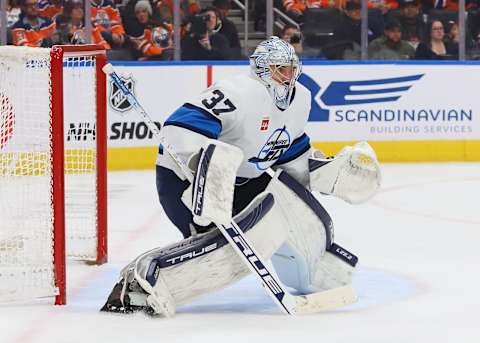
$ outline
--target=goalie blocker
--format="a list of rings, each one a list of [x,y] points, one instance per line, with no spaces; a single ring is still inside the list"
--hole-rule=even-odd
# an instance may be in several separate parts
[[[245,233],[264,259],[271,259],[280,278],[285,284],[303,293],[311,293],[340,287],[351,284],[351,275],[357,262],[357,257],[333,242],[333,223],[327,212],[309,191],[285,172],[277,171],[272,179],[264,178],[265,184],[254,198],[234,219]],[[115,286],[102,311],[131,312],[138,310],[145,310],[152,314],[173,315],[177,306],[184,304],[201,295],[222,288],[235,282],[249,273],[248,269],[240,259],[218,230],[214,230],[196,235],[169,246],[152,250],[138,257],[121,272],[121,281]],[[172,221],[182,220],[177,214],[183,212],[183,223],[189,223],[191,232],[192,220],[185,220],[188,215],[192,219],[190,209],[179,201],[182,210],[176,209],[175,213],[167,212]],[[176,195],[182,194],[188,183],[177,184]],[[169,193],[159,194],[162,201],[162,196],[173,195]],[[167,180],[156,180],[161,183]],[[235,169],[233,162],[231,170]],[[162,175],[168,175],[166,170]]]

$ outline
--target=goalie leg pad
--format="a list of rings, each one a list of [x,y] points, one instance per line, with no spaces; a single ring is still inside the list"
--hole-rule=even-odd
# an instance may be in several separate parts
[[[318,265],[312,284],[319,290],[324,290],[334,288],[351,284],[351,278],[354,270],[358,262],[358,258],[354,255],[336,243],[333,243],[327,250],[325,255]]]
[[[358,259],[356,256],[348,252],[335,243],[325,251],[323,256],[317,260],[315,264],[309,264],[304,252],[296,246],[287,241],[272,257],[272,262],[282,282],[303,294],[308,294],[331,289],[351,284],[351,277]],[[344,257],[349,255],[349,260]]]
[[[135,278],[145,291],[153,296],[157,293],[161,295],[160,304],[169,294],[174,307],[186,303],[199,296],[227,286],[247,275],[250,271],[218,230],[214,230],[204,234],[195,236],[163,248],[154,249],[142,255],[129,265],[135,267]],[[263,258],[269,259],[286,239],[286,230],[282,222],[282,215],[275,208],[273,195],[266,193],[260,193],[250,205],[234,219],[246,234]]]
[[[320,291],[343,286],[351,282],[351,275],[358,259],[353,255],[333,242],[333,223],[328,213],[310,192],[286,173],[278,171],[266,190],[274,195],[276,201],[274,205],[278,207],[288,216],[289,227],[287,240],[272,258],[272,262],[282,282],[304,294]]]
[[[206,147],[201,153],[192,187],[192,212],[197,223],[213,222],[226,225],[231,221],[235,180],[238,168],[243,159],[243,152],[237,147],[215,140],[208,140]]]

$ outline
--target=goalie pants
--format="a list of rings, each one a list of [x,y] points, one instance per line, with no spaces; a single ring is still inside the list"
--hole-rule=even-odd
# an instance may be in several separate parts
[[[156,166],[156,185],[160,203],[169,219],[181,232],[185,239],[191,236],[191,226],[193,226],[197,232],[203,232],[211,227],[201,227],[194,223],[192,214],[189,208],[182,202],[181,198],[183,193],[190,183],[186,180],[181,180],[172,170],[160,166]],[[267,174],[263,174],[257,178],[251,179],[241,179],[237,178],[237,184],[234,192],[233,215],[240,213],[258,194],[264,191],[271,178]]]

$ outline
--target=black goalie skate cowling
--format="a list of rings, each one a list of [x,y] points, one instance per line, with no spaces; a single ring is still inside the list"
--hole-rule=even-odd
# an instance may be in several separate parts
[[[155,316],[156,314],[152,308],[146,305],[142,306],[132,304],[129,293],[131,290],[132,285],[127,286],[122,300],[122,293],[124,286],[124,280],[122,280],[116,284],[112,290],[105,304],[100,310],[100,312],[120,313],[125,314],[131,314],[139,312],[142,312],[150,316]],[[145,297],[147,296],[145,293]]]

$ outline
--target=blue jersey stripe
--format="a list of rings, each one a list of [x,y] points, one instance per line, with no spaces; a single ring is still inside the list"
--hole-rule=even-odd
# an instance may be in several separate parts
[[[310,149],[310,140],[308,135],[304,134],[294,140],[290,146],[280,157],[275,164],[276,165],[287,163],[295,159],[303,154]]]
[[[181,127],[201,134],[209,138],[216,139],[219,137],[222,127],[221,121],[205,110],[192,104],[186,103],[169,116],[163,126],[169,126],[169,125]]]

